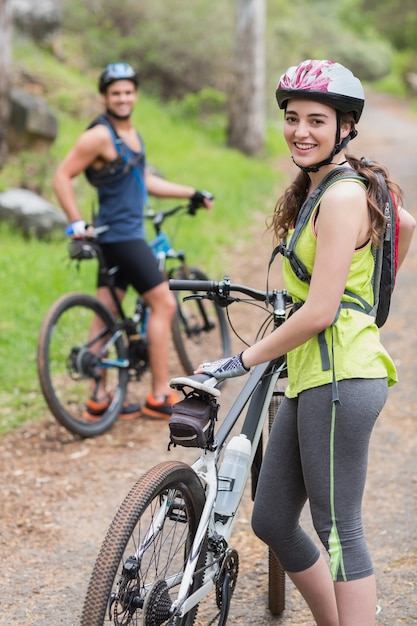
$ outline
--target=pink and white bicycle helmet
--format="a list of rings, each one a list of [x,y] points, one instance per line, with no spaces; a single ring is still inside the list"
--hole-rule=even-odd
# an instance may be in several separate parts
[[[285,109],[289,98],[306,98],[320,101],[344,113],[352,113],[356,123],[360,119],[364,105],[364,94],[361,82],[351,72],[341,64],[327,60],[305,60],[297,66],[290,67],[280,78],[276,91],[276,97],[280,109]]]
[[[305,60],[297,66],[290,67],[280,78],[276,91],[277,102],[280,109],[286,109],[288,100],[292,98],[303,98],[321,102],[335,108],[337,119],[337,128],[334,148],[329,156],[319,163],[306,167],[300,165],[294,161],[299,168],[306,172],[317,172],[322,166],[331,164],[334,156],[344,149],[349,141],[358,135],[353,125],[348,135],[341,141],[340,135],[341,119],[341,113],[352,113],[355,124],[359,121],[364,107],[364,94],[361,82],[346,68],[342,65],[328,60]]]

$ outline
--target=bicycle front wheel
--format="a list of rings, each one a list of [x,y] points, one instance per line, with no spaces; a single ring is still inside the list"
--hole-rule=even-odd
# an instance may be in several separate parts
[[[42,324],[38,340],[37,365],[41,388],[49,408],[57,421],[71,432],[84,437],[96,436],[108,430],[117,418],[125,397],[128,380],[128,368],[124,367],[127,357],[123,337],[116,333],[116,321],[106,307],[95,298],[87,294],[74,293],[65,295],[56,301],[48,312]],[[109,394],[109,407],[93,421],[86,411],[85,405],[95,386],[103,381]],[[106,352],[99,357],[97,355],[107,341]],[[97,328],[97,334],[93,334],[93,328]]]
[[[230,355],[230,340],[227,320],[223,309],[210,300],[204,299],[195,299],[183,300],[188,296],[192,295],[193,291],[174,291],[177,301],[177,312],[172,324],[172,333],[174,345],[182,365],[187,374],[192,374],[202,360],[210,362]],[[187,273],[182,267],[169,277],[181,280],[208,280],[206,274],[197,268],[191,267]]]
[[[195,472],[186,464],[174,461],[159,464],[142,476],[126,497],[109,528],[92,572],[84,604],[80,626],[100,626],[111,622],[118,626],[140,625],[145,624],[162,626],[169,623],[178,626],[193,626],[198,606],[193,607],[185,616],[172,619],[169,613],[172,602],[176,600],[186,561],[189,555],[205,502],[204,490]],[[191,592],[201,585],[206,554],[206,541],[204,540],[197,562]]]

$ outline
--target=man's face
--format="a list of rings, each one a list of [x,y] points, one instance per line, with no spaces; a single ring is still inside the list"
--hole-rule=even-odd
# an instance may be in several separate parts
[[[103,97],[106,110],[111,114],[118,119],[128,119],[130,116],[137,98],[137,93],[136,88],[133,82],[126,79],[122,79],[114,82],[109,85]]]

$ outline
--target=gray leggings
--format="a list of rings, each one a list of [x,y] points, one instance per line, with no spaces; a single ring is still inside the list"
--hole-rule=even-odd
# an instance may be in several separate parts
[[[339,581],[360,579],[372,574],[373,568],[362,527],[361,506],[366,476],[370,435],[377,417],[385,403],[387,395],[387,379],[351,379],[338,382],[340,402],[332,412],[331,384],[304,391],[295,399],[284,398],[272,428],[256,492],[252,523],[255,534],[272,548],[286,572],[301,572],[312,566],[319,558],[319,550],[300,525],[299,520],[302,509],[308,498],[315,530],[330,556],[330,567],[333,579]]]

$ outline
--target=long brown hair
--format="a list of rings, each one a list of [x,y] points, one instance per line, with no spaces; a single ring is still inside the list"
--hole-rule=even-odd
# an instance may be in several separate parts
[[[360,159],[347,154],[346,159],[351,168],[367,180],[367,197],[369,214],[371,223],[369,237],[376,244],[379,240],[379,236],[385,225],[385,218],[377,202],[378,183],[376,172],[382,173],[386,181],[388,188],[394,195],[398,204],[402,205],[403,193],[400,187],[389,178],[389,173],[386,167],[362,157]],[[302,205],[306,199],[310,181],[308,173],[301,171],[278,200],[273,214],[268,221],[268,228],[273,231],[275,239],[278,241],[284,238],[295,222]],[[354,122],[350,117],[349,121],[354,129]],[[342,123],[347,120],[342,116]]]

